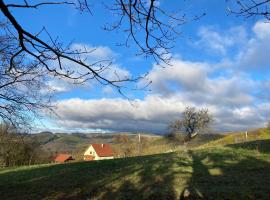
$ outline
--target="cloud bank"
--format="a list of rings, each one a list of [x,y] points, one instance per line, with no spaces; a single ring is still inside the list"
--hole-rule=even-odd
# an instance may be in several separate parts
[[[270,97],[269,93],[270,85],[270,81],[260,77],[266,74],[270,74],[268,53],[270,52],[270,25],[260,21],[253,26],[253,32],[252,36],[248,38],[243,27],[232,27],[228,32],[220,33],[216,30],[205,27],[201,28],[198,33],[201,37],[198,43],[206,46],[218,53],[223,55],[223,59],[218,62],[197,62],[181,59],[176,59],[172,60],[172,65],[164,68],[154,65],[149,73],[148,79],[153,82],[149,89],[153,90],[143,98],[135,100],[131,102],[126,99],[119,98],[89,99],[71,98],[73,99],[60,100],[56,103],[57,107],[56,111],[60,117],[55,120],[56,125],[67,128],[88,129],[98,129],[116,131],[131,131],[135,132],[142,131],[160,133],[165,133],[170,122],[180,117],[186,106],[195,106],[201,108],[208,108],[213,115],[215,120],[212,127],[221,131],[244,130],[251,128],[263,127],[270,118]],[[238,52],[231,56],[226,56],[229,49],[237,45]],[[253,71],[257,71],[257,77],[254,78]],[[104,91],[111,92],[109,88],[105,88]],[[131,73],[125,72],[127,76]],[[143,84],[142,80],[139,84]]]

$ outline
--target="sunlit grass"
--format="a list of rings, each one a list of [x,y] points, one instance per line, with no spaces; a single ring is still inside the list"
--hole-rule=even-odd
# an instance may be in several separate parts
[[[248,131],[247,139],[245,132],[240,132],[232,133],[224,137],[207,143],[202,145],[202,147],[207,147],[214,146],[214,147],[218,146],[222,146],[230,144],[241,143],[249,141],[261,140],[270,139],[270,132],[268,129],[264,128],[256,130],[250,131]]]
[[[0,171],[0,195],[2,199],[103,199],[180,199],[182,192],[186,189],[190,190],[191,196],[195,199],[269,199],[270,193],[269,189],[270,179],[270,149],[269,140],[259,140],[246,143],[215,147],[202,147],[186,151],[179,151],[170,153],[110,160],[89,162],[83,162],[63,164],[55,164],[5,169]]]

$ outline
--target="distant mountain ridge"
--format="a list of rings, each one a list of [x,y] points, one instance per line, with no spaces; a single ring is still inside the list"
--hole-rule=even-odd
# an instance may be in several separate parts
[[[121,134],[127,135],[130,139],[133,139],[139,136],[135,133],[104,133],[106,134],[100,133],[54,133],[47,131],[46,132],[42,132],[29,135],[42,145],[44,149],[49,150],[53,152],[69,152],[80,151],[88,146],[92,143],[107,143],[111,144],[115,143],[115,136]],[[142,135],[146,137],[162,137],[158,135],[143,133]]]
[[[76,152],[81,151],[86,148],[92,143],[108,143],[112,145],[118,143],[115,141],[117,135],[126,135],[129,139],[134,141],[138,140],[138,133],[129,133],[125,132],[121,133],[79,133],[59,133],[45,132],[41,132],[36,134],[31,134],[31,136],[43,146],[43,148],[52,152]],[[165,136],[145,133],[141,133],[141,137],[148,138],[148,141],[153,141],[156,146],[158,142],[163,144],[165,143],[170,145],[172,144],[175,146],[182,145],[182,141],[175,141],[174,139],[170,140]],[[189,145],[192,146],[196,146],[201,145],[210,141],[222,138],[225,135],[217,134],[201,134],[192,140]]]

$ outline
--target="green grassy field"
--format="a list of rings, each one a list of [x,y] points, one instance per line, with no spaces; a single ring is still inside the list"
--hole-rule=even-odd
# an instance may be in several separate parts
[[[226,146],[197,148],[192,150],[147,156],[100,161],[35,166],[7,169],[0,170],[0,199],[24,199],[110,199],[181,199],[182,192],[187,188],[190,193],[190,199],[233,199],[237,200],[258,199],[270,200],[270,140],[265,139],[251,142],[235,144],[229,144]]]
[[[217,146],[222,146],[230,144],[239,143],[243,143],[248,141],[265,140],[270,139],[270,132],[269,130],[265,128],[260,128],[262,129],[251,130],[253,131],[248,131],[248,137],[246,138],[245,132],[238,132],[225,135],[219,139],[208,142],[207,142],[202,146],[206,147]]]

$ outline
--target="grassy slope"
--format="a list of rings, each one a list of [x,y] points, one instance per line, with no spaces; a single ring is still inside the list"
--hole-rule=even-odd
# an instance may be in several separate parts
[[[37,166],[12,169],[7,169],[0,171],[0,199],[94,199],[179,199],[184,189],[188,188],[192,195],[193,199],[270,199],[270,156],[269,152],[270,144],[270,140],[258,141],[253,150],[252,145],[244,145],[241,147],[250,146],[246,150],[236,145],[224,147],[213,147],[201,148],[184,152],[172,153],[149,156],[128,158],[103,161],[72,163],[66,164]],[[265,148],[257,148],[262,145]]]
[[[262,129],[259,129],[251,131],[248,132],[248,136],[247,141],[246,140],[245,136],[245,132],[240,132],[229,134],[221,138],[207,143],[201,146],[204,146],[202,147],[220,146],[220,145],[222,146],[231,144],[247,142],[248,140],[249,142],[259,140],[263,140],[270,139],[270,132],[269,130],[265,128],[260,128]]]
[[[167,152],[171,150],[174,151],[184,150],[183,142],[184,143],[182,138],[178,139],[167,137],[165,137],[161,136],[151,140],[148,145],[149,147],[149,152],[160,152],[158,153]],[[215,140],[220,139],[224,137],[224,135],[218,134],[202,134],[197,136],[189,142],[188,142],[187,146],[190,148],[195,147],[197,147]]]

